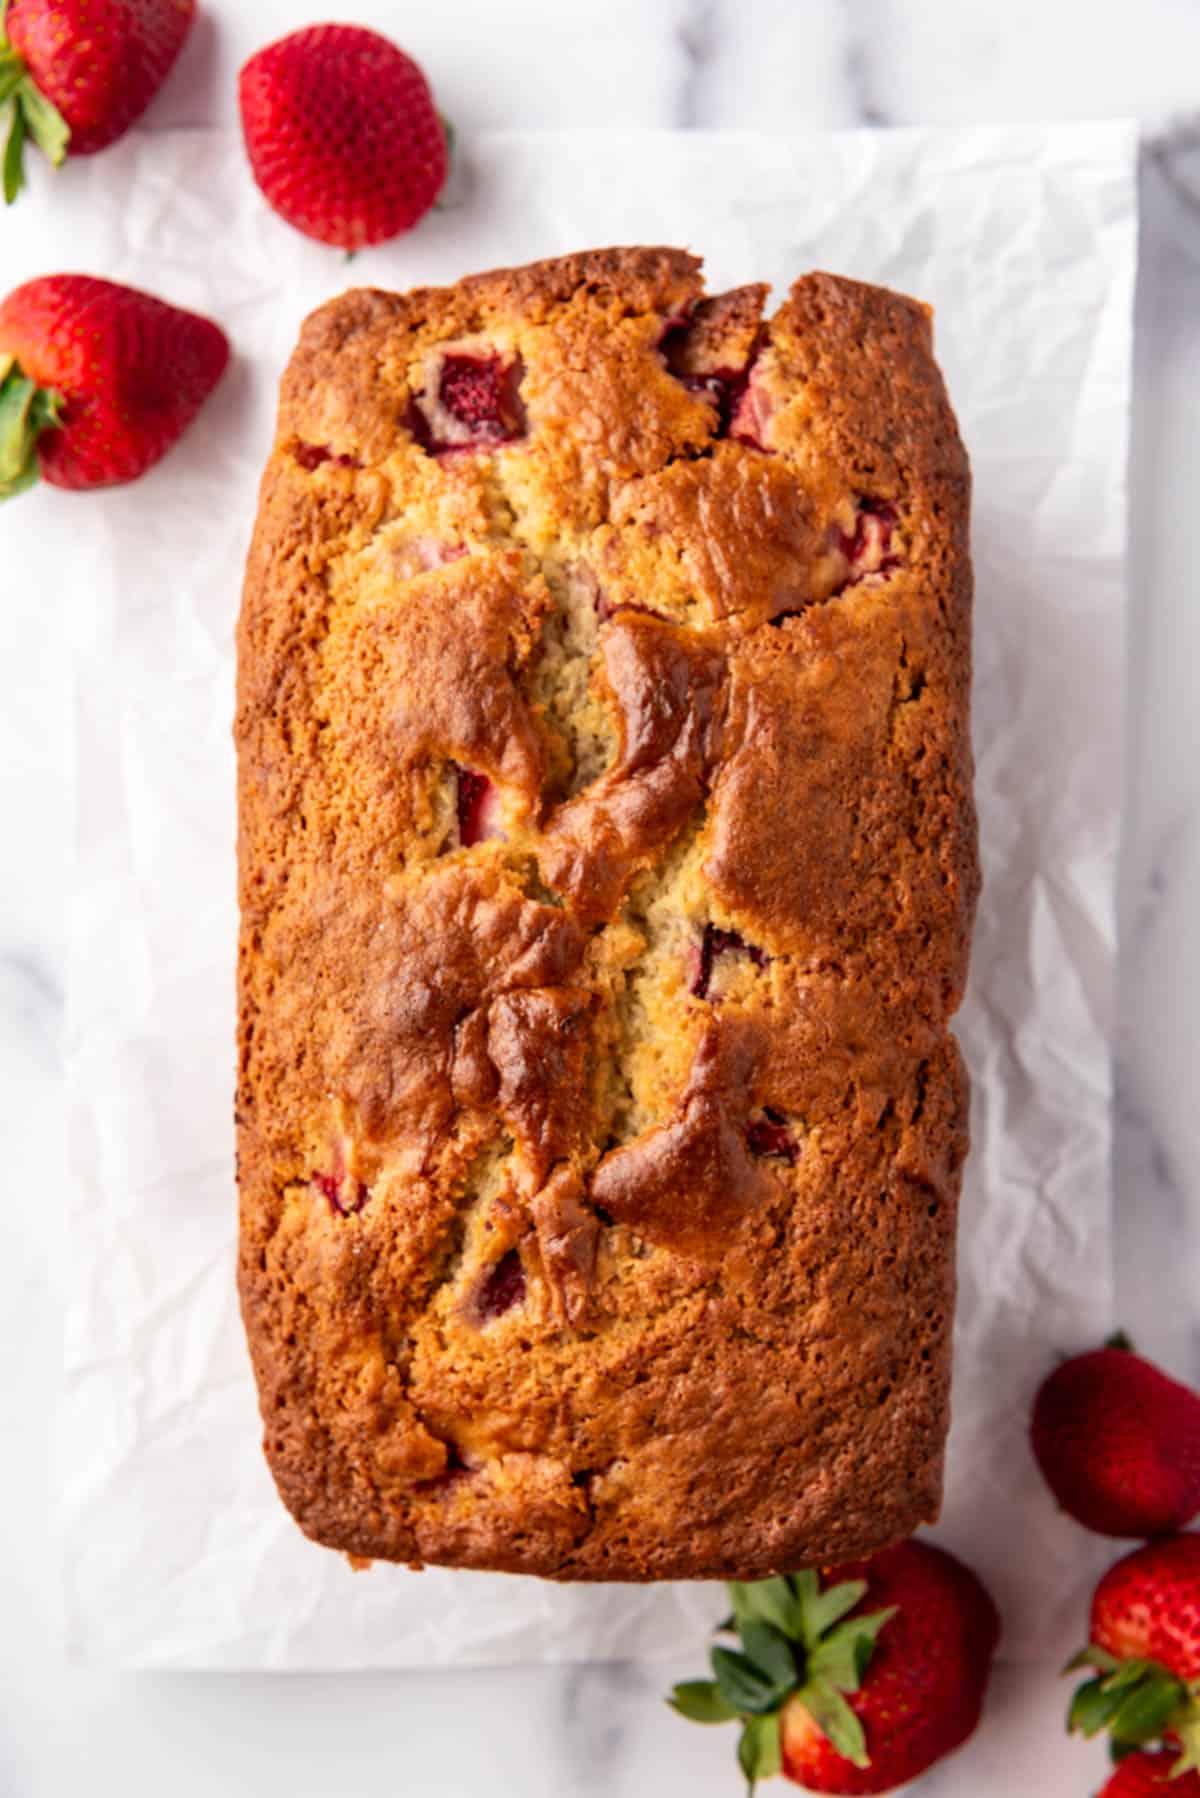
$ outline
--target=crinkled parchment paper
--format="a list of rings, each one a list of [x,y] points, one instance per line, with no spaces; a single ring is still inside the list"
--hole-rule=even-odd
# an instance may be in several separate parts
[[[364,1575],[303,1539],[277,1500],[259,1451],[259,1422],[233,1291],[232,1043],[234,966],[232,632],[258,474],[270,442],[276,381],[307,310],[351,281],[401,287],[604,242],[684,242],[705,255],[712,288],[766,277],[779,287],[814,265],[893,285],[934,302],[939,353],[975,464],[977,595],[976,745],[986,880],[961,1035],[974,1081],[973,1144],[962,1213],[954,1427],[943,1538],[969,1555],[1002,1600],[1010,1655],[1056,1652],[1070,1636],[1097,1550],[1053,1511],[1024,1446],[1029,1394],[1056,1351],[1095,1340],[1110,1321],[1109,1061],[1122,688],[1124,500],[1135,239],[1132,129],[1105,126],[767,139],[743,135],[490,136],[470,142],[456,203],[400,242],[345,263],[282,226],[259,201],[232,133],[137,135],[100,160],[73,165],[5,220],[8,279],[66,266],[99,271],[217,315],[236,343],[237,363],[183,445],[138,486],[82,499],[41,492],[4,511],[0,567],[46,588],[48,612],[72,638],[77,821],[69,1043],[69,1313],[63,1443],[65,1551],[72,1643],[93,1657],[150,1666],[332,1668],[695,1653],[720,1601],[707,1586],[559,1589],[527,1579],[378,1568]]]

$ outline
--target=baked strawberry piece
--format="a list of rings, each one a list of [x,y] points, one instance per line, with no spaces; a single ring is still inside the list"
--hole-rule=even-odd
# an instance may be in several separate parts
[[[328,445],[303,442],[298,442],[294,453],[296,460],[306,471],[312,472],[326,463],[349,468],[359,468],[362,464],[354,457],[344,453],[335,453]]]
[[[900,559],[893,546],[896,515],[894,507],[887,502],[868,498],[858,500],[854,529],[848,533],[835,526],[833,533],[834,543],[847,562],[846,585],[852,584],[870,575],[884,573],[898,565]]]
[[[459,767],[456,771],[456,814],[460,847],[469,847],[488,839],[502,836],[499,789],[489,777],[477,771]]]
[[[525,1300],[526,1282],[524,1269],[519,1252],[515,1248],[507,1251],[485,1276],[480,1285],[476,1300],[476,1310],[481,1323],[491,1322]]]
[[[328,1173],[320,1172],[313,1175],[312,1183],[324,1197],[337,1215],[348,1216],[356,1214],[364,1208],[370,1196],[369,1190],[365,1183],[345,1173]]]
[[[714,436],[730,436],[759,446],[750,412],[743,404],[763,339],[761,316],[767,288],[757,283],[700,301],[688,315],[668,320],[658,346],[668,368],[687,388],[711,400],[718,414]]]
[[[716,926],[710,922],[706,926],[699,946],[695,954],[690,990],[693,996],[702,999],[716,998],[720,995],[714,991],[714,981],[724,959],[745,958],[757,968],[765,967],[769,958],[761,948],[746,941],[738,932]]]
[[[495,351],[447,350],[430,359],[425,388],[412,405],[409,422],[413,434],[428,454],[439,455],[452,451],[494,446],[522,437],[527,426],[519,392],[522,368],[519,358],[506,359]]]
[[[746,1139],[750,1153],[760,1158],[778,1159],[794,1165],[800,1151],[799,1144],[784,1114],[774,1107],[766,1106],[759,1115],[751,1119],[747,1128]]]

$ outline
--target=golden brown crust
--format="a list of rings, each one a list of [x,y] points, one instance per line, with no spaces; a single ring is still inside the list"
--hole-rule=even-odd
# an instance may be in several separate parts
[[[803,277],[769,319],[760,286],[705,299],[695,259],[677,250],[596,251],[407,295],[352,292],[313,315],[286,375],[239,622],[241,1295],[275,1479],[306,1532],[351,1554],[591,1579],[739,1576],[866,1555],[936,1515],[947,1414],[955,1210],[966,1139],[966,1079],[947,1023],[961,996],[977,881],[969,740],[968,468],[932,355],[927,311],[903,297],[822,274]]]

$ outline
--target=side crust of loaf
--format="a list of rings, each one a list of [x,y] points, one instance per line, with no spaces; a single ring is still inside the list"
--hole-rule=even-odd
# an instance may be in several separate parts
[[[803,277],[769,317],[760,286],[706,298],[696,259],[673,249],[612,249],[479,276],[442,291],[348,293],[310,317],[283,381],[278,434],[265,474],[239,624],[240,1291],[272,1470],[286,1504],[309,1536],[356,1556],[518,1571],[562,1579],[745,1578],[868,1555],[937,1515],[948,1409],[956,1205],[966,1144],[967,1082],[948,1022],[962,995],[978,880],[969,735],[969,470],[933,354],[927,309],[899,295],[820,273]]]

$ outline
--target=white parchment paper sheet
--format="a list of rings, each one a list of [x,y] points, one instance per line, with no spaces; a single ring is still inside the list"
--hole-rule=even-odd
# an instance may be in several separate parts
[[[275,385],[305,312],[352,280],[400,287],[593,244],[668,240],[703,251],[712,288],[823,267],[900,287],[935,303],[938,348],[975,465],[977,588],[976,739],[986,878],[962,1037],[975,1084],[974,1141],[962,1213],[954,1427],[943,1536],[987,1575],[1005,1611],[1009,1655],[1057,1652],[1075,1633],[1097,1546],[1055,1514],[1024,1446],[1029,1395],[1057,1350],[1093,1342],[1110,1322],[1109,1062],[1122,687],[1124,494],[1135,239],[1132,129],[1107,126],[768,139],[742,135],[490,136],[470,142],[456,206],[352,267],[283,227],[256,196],[231,133],[137,135],[111,153],[47,180],[5,220],[6,280],[76,266],[149,288],[220,317],[236,344],[237,363],[184,444],[138,486],[81,499],[41,491],[4,511],[0,551],[5,578],[43,583],[48,615],[72,635],[78,804],[69,1039],[71,1198],[63,1482],[69,1625],[74,1646],[96,1658],[151,1666],[333,1668],[697,1653],[720,1599],[705,1586],[564,1589],[513,1578],[378,1568],[366,1576],[302,1539],[277,1500],[258,1449],[259,1423],[233,1293],[232,1045],[234,935],[231,636],[258,475],[271,438]]]

